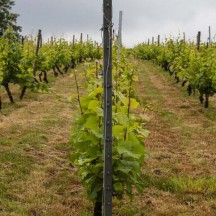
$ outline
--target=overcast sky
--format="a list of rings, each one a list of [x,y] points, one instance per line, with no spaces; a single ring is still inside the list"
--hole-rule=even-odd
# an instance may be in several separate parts
[[[212,26],[212,35],[216,35],[216,0],[113,0],[113,15],[114,29],[118,30],[118,14],[121,9],[123,12],[123,44],[130,46],[145,41],[149,38],[156,37],[159,33],[163,39],[166,36],[172,35],[176,37],[180,34],[186,33],[186,37],[191,40],[195,39],[198,31],[202,31],[202,40],[206,42],[208,35],[208,26]],[[63,36],[67,38],[72,38],[73,33],[78,36],[81,32],[90,35],[92,39],[101,41],[101,36],[100,29],[102,26],[102,6],[103,0],[15,0],[15,6],[12,10],[21,15],[18,19],[18,24],[22,26],[23,30],[23,34],[35,34],[39,28],[42,29],[44,35]]]

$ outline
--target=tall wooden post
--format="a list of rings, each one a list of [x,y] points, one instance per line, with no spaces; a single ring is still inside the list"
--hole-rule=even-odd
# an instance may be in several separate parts
[[[36,51],[35,49],[36,58],[38,55],[38,53],[42,43],[41,40],[42,42],[42,33],[40,29],[38,31],[37,43],[36,46]],[[34,64],[34,67],[33,72],[34,76],[36,76],[37,66],[37,59]]]
[[[158,46],[160,46],[160,35],[158,35]]]
[[[83,43],[83,34],[81,32],[80,39],[80,43]]]
[[[40,39],[39,48],[41,48],[43,44],[43,41],[42,34],[40,34]]]
[[[21,43],[22,47],[24,47],[25,39],[25,37],[23,36],[21,36]]]
[[[201,32],[199,30],[197,37],[197,50],[199,51],[200,50],[201,36]]]
[[[73,47],[75,44],[75,35],[73,35]]]
[[[42,34],[40,29],[39,28],[37,39],[37,41],[35,53],[36,57],[38,56],[39,49],[41,48],[42,44]],[[33,73],[35,81],[38,82],[36,78],[37,64],[37,58],[34,63]],[[27,87],[28,86],[24,86],[22,89],[20,97],[20,100],[22,100],[25,94]],[[13,97],[12,99],[9,95],[11,102],[12,104],[13,102]]]
[[[104,216],[111,216],[112,214],[112,157],[112,0],[103,0],[103,15],[104,13],[103,22],[103,31],[104,37],[103,41],[104,59],[104,97],[104,161],[103,180],[103,184]]]
[[[53,45],[54,39],[52,35],[50,41],[51,45]]]

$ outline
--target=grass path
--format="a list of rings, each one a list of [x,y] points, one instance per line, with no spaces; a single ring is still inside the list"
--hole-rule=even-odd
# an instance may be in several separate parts
[[[146,187],[143,194],[135,197],[132,202],[126,200],[120,201],[114,200],[114,215],[125,216],[158,215],[170,216],[177,215],[212,216],[216,215],[216,129],[216,103],[214,99],[210,108],[206,110],[201,106],[196,98],[189,98],[183,90],[174,81],[158,68],[147,62],[135,61],[139,68],[139,75],[140,79],[137,85],[137,91],[140,97],[149,103],[152,110],[147,113],[151,120],[145,125],[151,133],[146,142],[146,146],[149,156],[146,160],[143,169],[144,174],[143,181]],[[86,200],[84,192],[78,178],[75,173],[75,169],[69,162],[69,151],[68,142],[70,135],[72,123],[71,116],[78,112],[76,106],[65,101],[76,90],[73,78],[69,74],[52,81],[51,85],[54,93],[44,94],[28,93],[24,101],[13,106],[5,104],[3,110],[0,114],[0,216],[53,216],[92,215],[92,204]],[[77,71],[82,71],[84,66],[80,66]],[[13,89],[16,97],[17,89]]]
[[[185,89],[175,83],[172,77],[158,67],[148,62],[136,62],[140,70],[140,79],[137,90],[140,97],[150,103],[153,111],[149,111],[150,121],[146,126],[151,133],[146,142],[146,147],[150,155],[146,162],[144,169],[147,181],[147,186],[156,189],[155,195],[151,195],[151,190],[147,189],[147,194],[150,192],[147,208],[150,215],[216,215],[216,123],[215,119],[216,115],[216,107],[215,99],[212,100],[212,106],[208,109],[203,108],[196,97],[191,97],[187,96]]]
[[[70,95],[75,91],[75,85],[72,77],[69,74],[64,77],[60,77],[51,83],[52,88],[54,93],[48,94],[44,94],[28,93],[25,99],[22,103],[18,102],[14,107],[7,106],[0,115],[0,210],[0,215],[4,216],[9,215],[17,216],[22,215],[76,215],[77,212],[85,211],[88,207],[83,199],[84,195],[80,184],[77,177],[74,173],[74,169],[69,162],[69,151],[68,142],[70,135],[72,123],[71,117],[77,109],[70,104],[65,102]],[[82,70],[81,66],[78,70]]]

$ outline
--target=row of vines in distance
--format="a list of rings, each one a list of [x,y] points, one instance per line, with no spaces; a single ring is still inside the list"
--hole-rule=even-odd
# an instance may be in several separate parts
[[[47,85],[48,81],[48,75],[52,70],[55,77],[56,76],[66,73],[70,68],[74,68],[77,64],[82,62],[87,59],[101,58],[102,54],[101,48],[94,42],[90,40],[83,42],[74,41],[74,43],[70,43],[63,38],[56,39],[42,44],[42,37],[40,32],[37,38],[30,36],[21,39],[9,29],[8,29],[0,39],[0,87],[5,89],[9,97],[11,103],[16,103],[10,89],[10,84],[14,84],[19,85],[21,90],[20,99],[22,99],[25,93],[26,89],[43,92],[48,92],[49,90]],[[1,96],[0,99],[0,110],[2,106]]]
[[[199,99],[202,104],[203,102],[206,109],[209,105],[209,97],[214,95],[216,92],[216,44],[212,43],[211,46],[206,46],[204,43],[198,46],[194,43],[189,43],[182,39],[173,39],[171,38],[166,40],[166,42],[161,44],[140,44],[134,48],[134,55],[139,58],[145,60],[150,60],[159,65],[168,72],[175,77],[177,83],[182,81],[182,86],[187,85],[187,90],[190,96],[194,92],[199,92]]]

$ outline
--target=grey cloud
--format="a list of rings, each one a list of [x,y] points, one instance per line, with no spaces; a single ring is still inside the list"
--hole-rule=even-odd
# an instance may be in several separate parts
[[[156,34],[164,34],[168,35],[172,33],[176,34],[180,31],[186,31],[187,35],[191,37],[199,30],[206,31],[208,25],[213,25],[216,18],[216,0],[131,0],[113,0],[113,17],[114,27],[117,31],[118,25],[118,14],[121,9],[124,13],[123,22],[123,40],[127,43],[133,44],[139,41],[143,40]],[[42,28],[45,33],[60,35],[70,33],[87,33],[100,40],[100,29],[102,25],[102,0],[16,0],[16,5],[13,10],[20,14],[19,20],[19,24],[23,26],[23,31],[25,34],[38,31],[37,29]],[[209,13],[211,13],[211,17],[207,18]],[[206,34],[203,38],[207,38]]]

